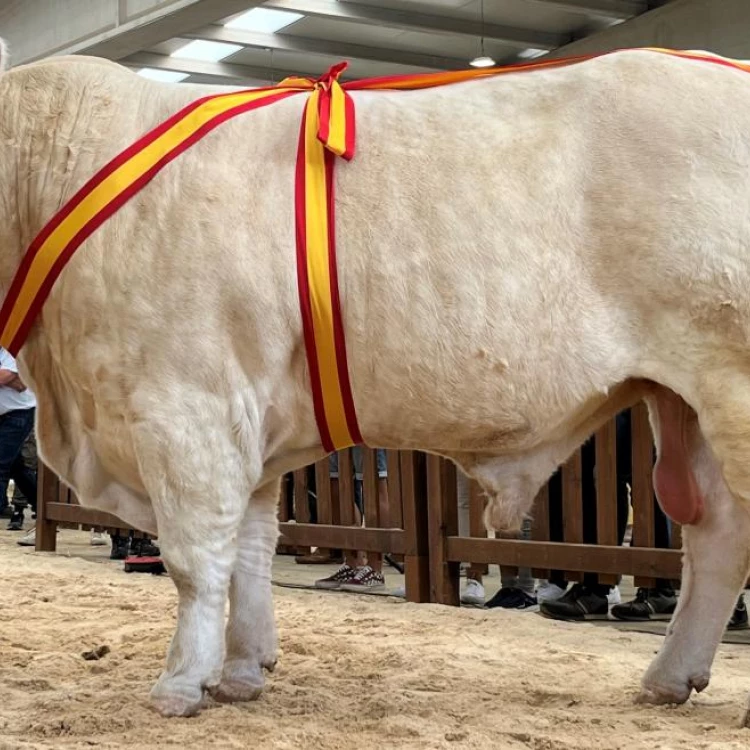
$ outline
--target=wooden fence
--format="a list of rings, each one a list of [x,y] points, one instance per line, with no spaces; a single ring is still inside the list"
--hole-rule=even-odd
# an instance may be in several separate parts
[[[551,570],[565,571],[567,580],[579,580],[582,573],[598,573],[602,582],[614,583],[619,575],[635,575],[637,585],[650,585],[655,578],[680,578],[680,528],[673,525],[670,549],[654,548],[655,506],[651,476],[653,465],[653,443],[645,407],[640,405],[631,411],[632,503],[632,540],[629,546],[618,546],[616,436],[614,419],[595,435],[596,544],[584,544],[583,488],[585,481],[581,449],[562,468],[563,541],[550,541],[549,485],[540,492],[534,507],[531,540],[511,538],[487,538],[482,522],[483,498],[477,486],[471,482],[469,536],[458,536],[457,470],[451,461],[421,453],[388,451],[387,508],[378,502],[378,479],[375,450],[364,448],[363,495],[363,526],[355,520],[354,481],[350,451],[339,452],[339,481],[331,481],[328,458],[285,477],[281,492],[279,551],[303,553],[313,548],[389,553],[404,561],[408,601],[459,604],[459,563],[471,563],[480,573],[491,563],[511,569],[522,566],[531,568],[535,576],[545,578]],[[113,515],[80,507],[73,496],[48,469],[40,466],[40,495],[37,524],[37,550],[54,550],[58,523],[121,529],[125,525]]]

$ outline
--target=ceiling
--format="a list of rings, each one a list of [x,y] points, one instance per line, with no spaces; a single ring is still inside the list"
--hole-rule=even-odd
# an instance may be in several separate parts
[[[350,62],[344,79],[427,71],[466,68],[480,56],[501,65],[536,57],[640,15],[670,0],[378,0],[268,0],[262,3],[247,1],[247,9],[138,51],[118,60],[144,75],[161,79],[243,86],[263,86],[272,84],[291,74],[317,76],[342,59]]]

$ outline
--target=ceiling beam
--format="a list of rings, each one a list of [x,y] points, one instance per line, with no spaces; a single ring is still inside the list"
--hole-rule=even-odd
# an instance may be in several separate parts
[[[423,69],[445,70],[466,68],[468,60],[419,53],[403,50],[367,46],[356,44],[280,34],[270,34],[253,32],[212,25],[182,35],[187,38],[203,39],[240,45],[247,48],[261,49],[363,60],[411,66]]]
[[[469,36],[474,38],[481,37],[511,46],[522,48],[553,49],[569,41],[569,37],[558,34],[506,26],[459,18],[350,3],[340,0],[267,0],[263,7],[281,10],[337,21],[367,25],[382,26],[420,32]]]
[[[647,11],[649,7],[647,0],[525,0],[529,4],[559,8],[559,9],[614,20],[626,20]]]
[[[144,52],[138,52],[120,61],[123,64],[133,68],[150,68],[167,70],[220,79],[237,84],[257,85],[257,81],[265,81],[267,86],[271,81],[277,82],[288,76],[300,76],[317,77],[325,72],[326,66],[322,64],[318,69],[312,63],[309,69],[284,70],[274,67],[242,65],[236,63],[214,62],[174,57],[167,55]],[[341,80],[347,80],[347,76],[343,75]]]
[[[245,11],[262,4],[262,0],[184,0],[176,8],[145,15],[92,39],[86,40],[61,51],[66,54],[86,54],[117,60],[139,51],[156,45],[168,39],[235,14]]]
[[[554,51],[547,59],[573,55],[603,52],[626,47],[642,47],[647,46],[707,50],[729,57],[744,59],[750,58],[750,38],[747,33],[748,17],[748,0],[673,0],[634,18],[581,39]]]

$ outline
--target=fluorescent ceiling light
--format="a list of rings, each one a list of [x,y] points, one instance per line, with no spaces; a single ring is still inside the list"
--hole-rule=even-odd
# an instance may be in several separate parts
[[[496,62],[492,57],[482,55],[470,61],[470,65],[474,67],[481,68],[490,67],[495,66]]]
[[[171,54],[172,57],[213,62],[217,62],[229,56],[242,49],[242,46],[233,44],[203,40],[194,40],[181,47]]]
[[[147,68],[143,68],[137,71],[137,74],[145,78],[161,82],[170,83],[177,83],[189,77],[188,73],[159,69]]]
[[[538,57],[545,54],[548,50],[544,49],[532,48],[527,48],[518,53],[518,57],[522,59],[530,59]]]
[[[224,24],[226,28],[239,29],[253,32],[274,33],[303,18],[303,14],[280,11],[258,7],[250,10]]]

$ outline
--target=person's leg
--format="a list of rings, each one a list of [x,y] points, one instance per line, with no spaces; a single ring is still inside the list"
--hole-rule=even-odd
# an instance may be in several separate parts
[[[358,484],[360,489],[361,504],[360,511],[365,518],[364,498],[363,493],[364,467],[364,455],[362,446],[357,445],[352,448],[352,460],[354,472],[355,486]],[[365,551],[363,553],[366,557],[368,566],[374,571],[378,573],[382,573],[382,567],[383,557],[381,552]],[[370,502],[380,502],[379,497],[370,499]],[[379,479],[378,492],[380,492],[380,481]],[[381,483],[385,486],[385,480]]]
[[[595,474],[596,464],[596,453],[595,440],[592,436],[581,448],[581,480],[583,527],[583,544],[597,545],[598,540],[597,526],[598,520]],[[600,585],[597,573],[586,572],[583,577],[584,585],[606,596],[610,586]]]
[[[362,555],[366,557],[367,563],[358,568],[354,577],[342,585],[341,589],[346,591],[355,592],[382,588],[386,585],[382,570],[383,562],[383,553],[373,551],[362,551]],[[362,446],[355,446],[351,449],[356,493],[357,484],[362,489],[364,477],[364,456]],[[378,492],[385,491],[385,480],[378,477]],[[381,497],[368,499],[372,502],[381,503]],[[364,502],[360,507],[363,517],[365,516]]]
[[[28,472],[24,471],[22,460],[20,456],[22,446],[32,429],[34,422],[34,409],[12,411],[0,416],[0,505],[7,507],[7,491],[8,481],[15,472],[21,481],[20,489],[27,498],[36,497],[36,479],[31,480]]]
[[[28,504],[36,512],[37,483],[37,476],[36,471],[31,470],[27,465],[20,453],[12,463],[10,475],[23,498],[24,507]]]
[[[332,590],[339,589],[341,585],[352,580],[355,576],[360,563],[358,552],[353,550],[345,550],[343,562],[338,569],[330,575],[317,580],[314,584],[316,588]],[[331,481],[331,502],[334,507],[339,505],[340,499],[339,470],[338,453],[334,452],[329,457],[329,474]]]
[[[515,575],[504,575],[503,567],[501,567],[501,588],[486,604],[486,608],[496,608],[520,610],[536,609],[537,601],[535,590],[535,580],[532,576],[529,568],[520,567]],[[531,522],[529,518],[523,522],[518,538],[527,540],[531,538]]]
[[[666,620],[671,618],[677,604],[676,594],[671,582],[667,579],[657,579],[653,588],[642,587],[637,590],[635,598],[612,607],[611,613],[616,619],[629,621]],[[627,502],[627,482],[632,488],[632,449],[631,412],[627,411],[617,417],[618,508],[618,525],[622,530],[620,534],[620,545],[624,536],[626,521],[622,522],[623,508],[626,519],[629,508]],[[654,501],[655,545],[658,548],[670,548],[670,523],[655,498]]]
[[[26,471],[33,476],[33,484],[36,485],[38,469],[38,460],[34,427],[32,417],[32,429],[23,444],[21,449],[20,456]],[[15,486],[13,502],[16,507],[25,507],[27,503],[31,508],[34,515],[36,514],[37,496],[29,497],[21,491],[18,481],[14,481]]]
[[[608,595],[612,586],[599,583],[598,574],[585,572],[582,584],[576,584],[562,596],[556,600],[542,599],[540,603],[540,613],[552,619],[569,620],[604,619],[608,617],[609,604]],[[595,483],[595,442],[593,436],[581,447],[582,484],[583,542],[587,544],[597,544],[596,490]]]
[[[19,453],[11,467],[10,474],[14,482],[14,491],[12,503],[13,507],[13,513],[8,523],[7,530],[14,531],[22,531],[24,522],[24,512],[27,505],[31,505],[33,512],[36,513],[36,500],[37,486],[36,473],[29,470]],[[26,497],[35,499],[33,503],[28,503]]]
[[[564,525],[562,499],[562,472],[559,468],[548,481],[548,489],[549,539],[553,542],[564,542]],[[536,593],[539,602],[556,599],[563,595],[568,585],[567,581],[563,572],[558,570],[551,570],[548,580],[539,582]]]
[[[457,475],[457,492],[459,536],[466,537],[470,536],[470,479],[459,469]],[[485,601],[485,592],[482,573],[476,567],[468,566],[466,570],[466,582],[460,597],[461,603],[474,606],[483,606]]]

